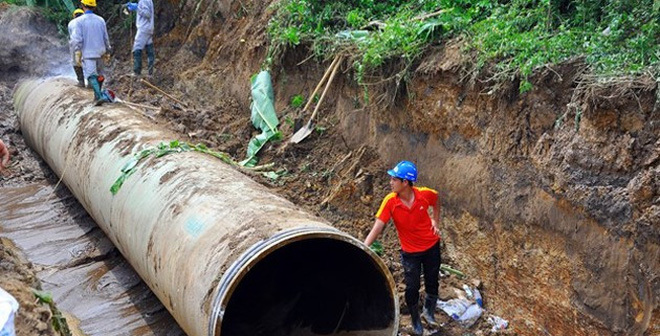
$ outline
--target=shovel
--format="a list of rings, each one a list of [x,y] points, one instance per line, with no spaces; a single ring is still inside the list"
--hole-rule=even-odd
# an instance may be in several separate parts
[[[328,71],[332,69],[332,71],[323,91],[308,122],[296,132],[293,135],[290,140],[291,143],[299,143],[312,133],[313,129],[312,123],[327,92],[341,63],[342,58],[338,55],[333,61],[314,91],[311,96],[303,111],[307,109],[311,103],[314,96],[320,87],[325,78],[327,77]]]

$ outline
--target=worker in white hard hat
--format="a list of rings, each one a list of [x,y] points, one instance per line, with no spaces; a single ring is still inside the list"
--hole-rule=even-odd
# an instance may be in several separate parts
[[[75,73],[80,87],[84,87],[85,83],[83,71],[82,66],[77,64],[73,43],[73,39],[75,34],[79,33],[79,30],[77,28],[78,18],[84,14],[84,11],[79,8],[74,10],[72,14],[73,18],[68,24],[69,44],[71,56],[72,64]]]

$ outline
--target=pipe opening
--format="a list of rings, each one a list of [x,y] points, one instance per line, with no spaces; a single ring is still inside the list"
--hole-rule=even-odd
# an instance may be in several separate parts
[[[314,238],[294,242],[279,248],[263,258],[252,267],[237,286],[230,298],[222,321],[221,336],[236,336],[351,335],[391,335],[395,324],[393,291],[384,272],[368,253],[345,241],[327,238]]]

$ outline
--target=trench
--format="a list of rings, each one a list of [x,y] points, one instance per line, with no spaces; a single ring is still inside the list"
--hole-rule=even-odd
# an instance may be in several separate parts
[[[22,130],[28,142],[60,176],[116,248],[105,254],[120,252],[188,335],[217,335],[236,336],[259,335],[394,335],[398,321],[398,306],[392,277],[382,261],[359,241],[300,209],[211,156],[194,153],[172,155],[140,163],[130,182],[115,194],[109,191],[115,179],[108,171],[120,171],[126,159],[116,148],[132,148],[131,153],[147,143],[158,143],[171,139],[171,134],[125,106],[112,106],[101,109],[89,107],[68,79],[25,80],[15,91],[15,102]],[[116,284],[123,290],[142,283],[134,276],[107,283],[106,270],[86,269],[81,286],[105,290],[106,286]],[[106,259],[102,254],[90,253],[80,260]],[[8,209],[8,213],[20,221],[25,212]],[[137,315],[124,312],[120,315],[133,319]],[[132,305],[141,306],[141,300],[130,299]],[[72,248],[77,250],[82,243],[74,242]],[[78,265],[76,261],[68,263],[76,270]],[[149,310],[161,309],[156,306],[142,308]],[[33,235],[22,233],[17,239]],[[83,293],[65,293],[74,297]],[[34,249],[27,240],[25,247]],[[97,303],[94,309],[105,306]]]
[[[336,109],[343,138],[330,146],[335,156],[342,143],[351,150],[367,145],[377,149],[380,160],[360,162],[367,173],[382,172],[383,166],[405,157],[415,157],[425,171],[424,183],[441,188],[445,203],[444,223],[447,258],[454,261],[459,268],[484,280],[491,310],[508,318],[519,335],[555,334],[588,335],[655,335],[660,325],[658,310],[658,181],[658,113],[652,114],[649,99],[655,92],[639,92],[638,100],[598,101],[602,106],[584,114],[580,128],[570,124],[555,129],[555,121],[568,102],[573,74],[562,72],[563,83],[549,74],[539,89],[512,101],[484,96],[480,90],[461,87],[455,73],[441,69],[416,80],[411,87],[420,99],[410,101],[405,109],[391,108],[383,111],[357,108],[354,97],[360,96],[359,90],[346,82],[336,91]],[[235,66],[236,59],[252,60],[255,50],[226,45],[212,70],[202,68],[198,77],[176,74],[183,53],[176,54],[181,46],[177,43],[170,71],[179,89],[195,93],[202,100],[215,100],[221,92],[229,92],[237,97],[246,97],[243,82],[218,80],[215,70],[225,78],[248,78],[252,70],[258,68],[258,60],[246,61],[249,66]],[[341,299],[313,296],[311,301],[326,300],[338,308],[318,312],[324,317],[318,320],[302,314],[279,327],[299,334],[323,332],[337,326]],[[314,87],[313,70],[299,70],[291,66],[278,80],[278,98],[299,93],[302,86]],[[241,300],[231,301],[227,314],[241,315],[223,328],[243,329],[249,321],[243,312],[251,308]],[[358,190],[353,197],[330,201],[330,206],[346,210],[346,203],[360,204],[362,196],[378,196],[383,190]],[[153,331],[154,325],[143,321],[138,329],[146,335],[181,331],[173,324],[164,324],[167,331]],[[322,142],[323,137],[312,137],[313,145],[305,146],[292,156],[300,160]],[[295,310],[307,306],[306,301],[289,302],[273,298],[268,302]],[[140,321],[167,309],[157,304],[153,308],[137,309]],[[65,308],[75,306],[82,298],[67,300],[63,290],[54,292]],[[262,285],[237,286],[235,296],[248,296]],[[15,239],[28,251],[37,245],[52,243]],[[282,292],[296,291],[282,282],[274,288]],[[289,198],[301,200],[310,195],[304,190]],[[263,274],[279,274],[276,267],[264,267]],[[268,313],[254,317],[268,326]],[[185,131],[198,131],[183,122],[178,127]],[[219,128],[197,126],[210,133],[216,133]],[[246,273],[245,280],[249,284],[253,277]],[[433,66],[434,56],[424,60]],[[376,204],[366,206],[371,212]],[[262,330],[248,329],[252,334]],[[122,320],[117,324],[130,325]]]
[[[10,239],[26,253],[26,257],[35,265],[43,290],[51,293],[60,310],[66,313],[69,324],[73,329],[75,325],[85,335],[134,335],[138,336],[165,335],[177,336],[185,334],[157,298],[135,272],[85,210],[64,186],[55,187],[56,181],[43,181],[25,186],[7,187],[0,188],[0,234]]]

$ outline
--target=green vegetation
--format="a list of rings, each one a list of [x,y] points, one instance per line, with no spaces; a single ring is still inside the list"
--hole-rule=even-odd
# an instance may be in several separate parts
[[[61,36],[68,36],[68,31],[67,26],[72,17],[73,12],[76,8],[80,8],[80,0],[0,0],[0,2],[3,2],[18,6],[27,6],[32,7],[40,12],[50,21],[55,23]],[[98,8],[94,11],[106,20],[109,33],[120,31],[128,31],[135,20],[135,13],[129,13],[129,15],[120,15],[121,3],[116,3],[116,1],[98,1]]]
[[[370,245],[370,249],[374,252],[379,256],[383,256],[384,252],[384,249],[381,242],[377,240]]]
[[[316,57],[326,57],[341,52],[351,53],[357,80],[362,83],[366,74],[389,63],[403,65],[393,79],[406,79],[414,62],[431,46],[441,44],[453,38],[460,38],[464,41],[463,50],[465,69],[474,76],[486,69],[490,80],[498,81],[519,78],[521,93],[533,88],[528,78],[535,70],[580,57],[594,74],[608,76],[637,75],[646,72],[657,78],[660,72],[660,0],[410,0],[406,1],[384,0],[338,0],[330,2],[315,0],[282,0],[275,5],[275,12],[268,28],[271,41],[267,66],[284,53],[285,49],[305,44]]]
[[[248,144],[247,153],[247,158],[240,162],[241,165],[247,167],[253,167],[257,164],[259,159],[257,156],[258,152],[270,141],[282,140],[282,133],[278,130],[279,120],[275,111],[274,103],[275,101],[270,74],[268,71],[262,71],[251,78],[251,93],[252,97],[251,112],[251,120],[254,126],[262,132],[253,137]]]
[[[32,289],[33,294],[38,302],[48,305],[52,315],[52,322],[53,328],[63,336],[71,336],[72,334],[64,317],[60,311],[56,307],[53,300],[52,295],[50,292]]]
[[[305,102],[304,96],[300,94],[297,94],[292,97],[291,98],[290,102],[290,106],[294,108],[299,108],[303,106]]]
[[[236,162],[227,154],[223,152],[217,152],[209,149],[203,144],[194,145],[176,140],[169,143],[161,143],[155,147],[144,149],[136,154],[122,167],[120,176],[113,184],[110,189],[110,192],[114,195],[117,193],[125,181],[137,170],[137,166],[140,161],[152,155],[158,158],[169,154],[176,153],[188,152],[192,151],[204,153],[216,157],[229,164],[236,165]]]
[[[65,35],[67,34],[67,25],[72,16],[72,14],[76,7],[75,6],[73,0],[1,0],[4,2],[19,6],[28,6],[36,8],[42,12],[47,19],[57,24],[59,32]]]

